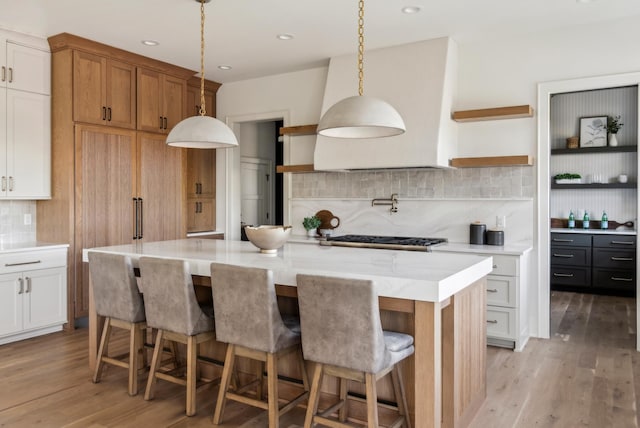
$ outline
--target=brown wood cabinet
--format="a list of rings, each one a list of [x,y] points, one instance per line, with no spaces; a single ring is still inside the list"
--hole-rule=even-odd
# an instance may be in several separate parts
[[[124,128],[135,129],[136,121],[136,67],[130,64],[109,59],[99,55],[75,50],[73,57],[73,98],[74,121],[81,122],[114,126]]]
[[[197,232],[215,230],[215,174],[216,150],[198,149],[187,149],[187,232]]]
[[[185,110],[186,90],[186,80],[152,70],[139,67],[137,71],[137,130],[166,134],[179,122],[188,115]]]
[[[194,72],[68,34],[49,37],[52,54],[52,198],[37,203],[37,238],[42,241],[70,244],[68,264],[68,313],[71,327],[74,319],[88,315],[88,269],[82,258],[82,249],[100,246],[130,243],[140,239],[145,242],[186,237],[186,149],[168,147],[165,143],[166,135],[158,127],[157,117],[150,133],[140,131],[140,116],[135,113],[140,107],[140,96],[153,96],[148,90],[140,92],[135,73],[154,76],[161,88],[155,94],[162,103],[161,114],[167,117],[167,130],[184,117],[186,82]],[[101,119],[104,106],[108,117],[111,106],[111,121]],[[129,106],[121,110],[117,105]],[[142,79],[147,83],[154,79]]]

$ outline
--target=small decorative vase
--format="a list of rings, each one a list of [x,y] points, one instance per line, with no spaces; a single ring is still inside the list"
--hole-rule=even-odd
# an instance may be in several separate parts
[[[316,229],[310,229],[308,230],[307,231],[307,236],[310,237],[316,237],[317,233]]]
[[[614,147],[618,145],[616,134],[612,133],[609,134],[609,139],[608,144],[610,147]]]

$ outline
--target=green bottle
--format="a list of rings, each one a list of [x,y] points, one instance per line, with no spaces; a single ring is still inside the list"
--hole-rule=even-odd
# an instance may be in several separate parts
[[[586,209],[584,214],[583,221],[583,229],[589,229],[589,222],[590,220],[589,215],[587,210]]]
[[[601,229],[608,229],[608,217],[605,211],[604,210],[602,215],[601,222]]]
[[[574,229],[575,227],[575,219],[573,211],[570,211],[570,213],[568,219],[568,228],[570,229]]]

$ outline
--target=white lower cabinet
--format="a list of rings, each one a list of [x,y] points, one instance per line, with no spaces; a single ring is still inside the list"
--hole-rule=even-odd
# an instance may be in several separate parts
[[[63,325],[67,320],[66,302],[67,280],[67,248],[57,248],[55,249],[31,250],[0,255],[0,344],[11,342],[61,330]]]

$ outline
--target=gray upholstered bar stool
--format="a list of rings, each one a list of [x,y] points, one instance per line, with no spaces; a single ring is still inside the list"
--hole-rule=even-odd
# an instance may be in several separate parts
[[[298,274],[297,286],[301,323],[303,352],[306,360],[316,362],[304,427],[309,428],[318,423],[334,427],[350,427],[346,424],[348,407],[348,380],[354,380],[365,384],[367,408],[367,427],[378,428],[378,414],[376,381],[391,372],[399,416],[391,427],[405,426],[410,428],[405,392],[398,363],[414,353],[413,336],[382,330],[377,294],[371,281]],[[323,412],[318,413],[318,402],[324,374],[340,378],[340,400]],[[339,410],[338,421],[328,416]]]
[[[88,257],[96,311],[98,315],[105,317],[105,321],[99,347],[93,379],[93,383],[98,383],[101,379],[104,363],[107,363],[129,369],[128,388],[129,395],[136,395],[138,391],[138,371],[142,361],[142,367],[146,367],[146,353],[144,349],[144,339],[146,332],[145,312],[143,298],[138,289],[131,259],[127,256],[105,253],[89,252]],[[124,360],[125,355],[110,357],[105,354],[113,327],[129,330],[130,334],[128,357],[128,362]]]
[[[228,344],[221,384],[218,396],[213,420],[213,424],[221,424],[226,400],[230,399],[268,410],[269,428],[277,428],[279,424],[279,416],[292,409],[299,403],[308,397],[309,385],[300,344],[299,320],[286,317],[287,325],[283,320],[278,307],[272,271],[264,269],[241,267],[212,263],[211,268],[211,277],[217,340]],[[286,404],[279,405],[277,364],[279,357],[296,352],[303,383],[304,391]],[[231,392],[228,389],[237,355],[259,361],[256,380]],[[267,366],[267,402],[262,401],[264,362]],[[241,395],[252,388],[256,386],[256,398]]]
[[[157,378],[186,386],[186,415],[193,416],[196,412],[196,391],[198,352],[198,344],[215,339],[213,318],[202,310],[197,301],[188,264],[182,260],[147,257],[140,257],[139,264],[145,299],[144,300],[148,326],[158,329],[144,400],[153,400]],[[165,371],[161,370],[161,357],[165,339],[187,345],[186,379]]]

